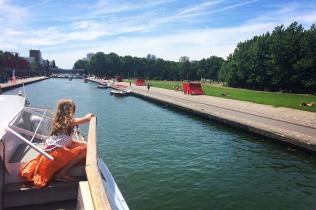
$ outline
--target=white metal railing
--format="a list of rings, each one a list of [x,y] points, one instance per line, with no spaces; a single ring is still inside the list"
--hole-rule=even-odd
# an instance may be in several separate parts
[[[55,159],[50,155],[37,146],[33,143],[28,140],[18,133],[11,128],[7,126],[4,126],[5,130],[11,133],[27,144],[32,148],[38,152],[43,155],[50,160],[51,160]]]
[[[76,136],[76,140],[79,141],[87,141],[86,137],[85,139],[84,137],[81,133],[79,128],[78,125],[74,127],[74,132]]]
[[[8,126],[12,129],[17,132],[21,134],[24,134],[31,137],[32,137],[34,134],[36,138],[43,140],[45,140],[49,137],[41,134],[35,133],[37,134],[35,134],[31,131],[25,130],[25,129],[14,126]]]
[[[48,110],[45,110],[36,128],[34,132],[34,134],[31,139],[30,142],[32,142],[35,136],[36,135],[39,128],[43,120],[45,115],[46,115],[47,111]]]

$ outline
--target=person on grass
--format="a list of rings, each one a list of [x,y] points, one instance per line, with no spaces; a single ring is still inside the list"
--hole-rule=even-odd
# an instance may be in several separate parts
[[[309,103],[302,101],[301,102],[300,106],[306,106],[311,107],[315,106],[315,102],[313,102],[313,101]]]
[[[83,164],[85,163],[87,148],[86,143],[72,139],[72,135],[74,131],[74,126],[89,122],[94,115],[90,113],[83,117],[79,118],[74,118],[75,110],[75,105],[73,101],[69,99],[63,99],[59,101],[52,125],[50,136],[46,141],[44,150],[55,159],[51,160],[40,154],[36,158],[32,160],[21,169],[20,175],[29,181],[33,182],[36,188],[40,188],[46,185],[53,177],[57,181],[61,181],[68,182],[75,181],[74,177],[68,174],[69,169],[76,165]]]

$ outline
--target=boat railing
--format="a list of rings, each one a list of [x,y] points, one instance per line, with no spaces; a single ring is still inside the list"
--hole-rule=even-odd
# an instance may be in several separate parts
[[[43,140],[47,138],[46,136],[39,134],[38,135],[39,128],[42,123],[44,118],[48,112],[48,110],[46,109],[35,109],[22,107],[19,111],[15,116],[8,125],[4,125],[4,129],[14,135],[20,140],[24,142],[32,148],[39,153],[43,155],[50,160],[53,160],[54,158],[42,149],[35,144],[33,142],[34,138],[39,138]],[[22,111],[26,111],[34,114],[36,111],[41,111],[42,113],[40,120],[34,132],[19,127],[15,125],[15,121],[20,118]],[[26,136],[31,136],[30,140],[27,139],[23,136],[20,134],[28,135]],[[39,114],[39,113],[35,113],[37,114]]]
[[[32,142],[33,141],[35,137],[42,122],[47,112],[47,110],[45,110],[41,117],[40,121],[37,126],[34,132],[34,134],[31,139],[30,142]]]
[[[5,126],[5,129],[6,131],[11,133],[27,144],[32,148],[38,152],[43,155],[47,158],[51,160],[55,159],[50,155],[44,151],[39,147],[37,146],[33,143],[28,140],[17,132],[11,128],[7,126]]]
[[[97,145],[96,138],[96,117],[93,117],[90,121],[89,127],[88,138],[87,154],[85,170],[89,186],[90,194],[92,199],[93,205],[95,210],[112,210],[106,191],[105,186],[103,185],[101,173],[100,173],[98,165]]]

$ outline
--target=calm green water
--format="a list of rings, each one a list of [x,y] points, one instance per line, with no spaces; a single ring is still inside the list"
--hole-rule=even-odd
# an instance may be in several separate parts
[[[269,141],[261,137],[255,137],[249,134],[219,124],[207,122],[142,100],[134,97],[120,98],[109,96],[108,90],[97,89],[94,83],[85,83],[81,80],[52,79],[26,86],[27,94],[32,106],[49,107],[54,109],[57,100],[64,97],[71,98],[76,102],[78,115],[93,111],[98,117],[98,125],[97,132],[100,156],[106,162],[122,192],[131,210],[163,210],[176,209],[183,210],[234,209],[264,210],[271,209],[316,209],[316,158],[298,151],[292,152],[288,151],[286,147]],[[16,93],[17,89],[6,93],[11,94]]]

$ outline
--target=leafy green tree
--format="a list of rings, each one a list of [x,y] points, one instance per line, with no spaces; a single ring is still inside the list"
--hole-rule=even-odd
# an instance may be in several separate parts
[[[89,73],[88,72],[88,62],[87,60],[79,59],[81,60],[77,60],[74,64],[73,69],[84,69],[85,74]]]
[[[155,56],[148,54],[146,58],[141,58],[129,56],[121,57],[114,53],[106,54],[99,52],[93,56],[89,62],[85,63],[81,61],[77,61],[74,66],[79,67],[85,66],[92,73],[99,76],[109,75],[114,76],[119,75],[125,77],[139,77],[149,79],[172,80],[199,80],[203,78],[222,81],[231,86],[258,89],[280,90],[302,92],[316,92],[316,26],[314,25],[308,30],[304,30],[303,26],[295,22],[286,27],[278,26],[272,31],[239,43],[233,53],[229,55],[226,61],[219,57],[213,56],[199,61],[189,62],[182,62],[166,61],[162,59],[157,59]],[[12,55],[1,52],[0,55],[0,65],[1,63],[1,57],[9,57]]]
[[[104,68],[105,68],[107,63],[106,61],[106,57],[104,53],[103,52],[99,52],[92,56],[92,57],[90,61],[89,68],[91,69],[91,73],[96,75],[99,76],[105,76],[107,72],[106,72]]]
[[[233,53],[223,65],[220,71],[219,79],[225,82],[229,85],[237,87],[242,87],[254,89],[261,89],[280,90],[300,92],[316,92],[316,75],[315,71],[316,53],[316,41],[315,24],[308,30],[304,30],[303,26],[295,22],[285,28],[283,25],[275,27],[271,34],[267,33],[260,36],[256,36],[249,40],[239,43]]]

